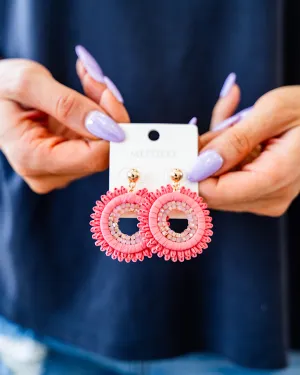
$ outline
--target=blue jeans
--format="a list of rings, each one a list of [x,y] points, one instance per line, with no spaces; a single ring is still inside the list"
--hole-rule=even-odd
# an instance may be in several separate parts
[[[0,317],[0,375],[100,375],[194,375],[198,374],[205,375],[300,375],[300,353],[291,353],[291,363],[288,369],[277,371],[265,371],[244,369],[234,365],[228,361],[217,356],[205,354],[193,354],[169,360],[146,362],[122,362],[87,353],[75,348],[70,347],[49,338],[42,344],[35,344],[34,339],[34,333],[27,330],[23,330],[11,323]]]

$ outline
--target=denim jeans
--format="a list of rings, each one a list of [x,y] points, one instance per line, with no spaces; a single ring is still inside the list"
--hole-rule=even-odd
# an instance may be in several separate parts
[[[75,348],[70,347],[49,338],[42,343],[38,343],[35,339],[33,331],[23,330],[11,323],[0,317],[0,375],[121,375],[236,375],[300,375],[300,353],[292,353],[290,368],[278,371],[265,371],[244,369],[234,365],[228,361],[215,355],[203,354],[193,354],[180,357],[175,359],[149,362],[122,362],[87,353]]]

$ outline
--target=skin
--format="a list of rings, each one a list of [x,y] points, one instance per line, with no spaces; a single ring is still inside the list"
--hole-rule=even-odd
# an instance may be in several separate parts
[[[84,128],[84,118],[88,112],[95,109],[105,112],[117,122],[129,122],[129,117],[125,108],[104,85],[93,80],[86,71],[79,60],[76,65],[77,72],[83,86],[86,97],[56,82],[48,70],[37,63],[26,60],[5,60],[0,62],[0,118],[2,119],[0,127],[0,147],[14,170],[26,181],[33,191],[43,194],[65,186],[77,179],[107,169],[109,143],[95,138]],[[300,137],[300,86],[290,86],[273,90],[263,96],[256,102],[252,111],[246,118],[230,128],[215,132],[207,132],[199,138],[200,151],[215,150],[223,157],[224,163],[221,169],[213,176],[199,183],[199,192],[206,200],[210,208],[227,211],[248,212],[262,215],[281,216],[300,192],[300,155],[299,151]],[[228,95],[218,100],[212,114],[211,128],[233,114],[240,102],[240,88],[234,84]],[[262,149],[258,148],[262,144]]]
[[[256,102],[252,111],[246,118],[230,128],[217,132],[209,132],[200,137],[200,151],[215,150],[223,157],[224,163],[222,167],[214,176],[199,183],[199,194],[204,197],[210,208],[224,211],[245,212],[276,217],[284,214],[294,199],[298,196],[300,189],[300,155],[299,151],[300,137],[300,86],[289,86],[273,90],[264,95]],[[234,86],[227,97],[220,99],[214,108],[211,127],[233,114],[239,101],[239,87]]]
[[[1,120],[0,129],[0,147],[12,167],[27,183],[34,192],[44,194],[56,189],[65,187],[73,181],[85,176],[105,170],[108,166],[109,142],[96,138],[87,131],[84,125],[85,116],[91,111],[96,110],[104,112],[118,122],[129,122],[129,117],[125,108],[104,85],[92,80],[86,72],[81,63],[77,61],[77,71],[87,97],[57,82],[46,68],[35,62],[19,59],[0,61],[0,116]]]

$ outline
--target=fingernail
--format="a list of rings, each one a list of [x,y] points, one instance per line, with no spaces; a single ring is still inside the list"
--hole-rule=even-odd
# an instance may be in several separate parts
[[[197,125],[197,117],[193,117],[189,122],[188,124]]]
[[[226,79],[224,83],[220,92],[220,97],[224,97],[228,94],[235,83],[236,79],[236,74],[234,73],[230,73]]]
[[[231,117],[230,117],[227,119],[218,124],[214,127],[213,127],[212,131],[217,131],[222,130],[231,126],[240,120],[241,117],[239,113],[238,113]]]
[[[94,80],[98,82],[103,83],[104,79],[103,71],[95,59],[83,46],[79,45],[74,48],[78,57],[81,61],[88,73]]]
[[[93,111],[88,114],[85,121],[85,125],[88,131],[92,134],[97,137],[108,141],[117,142],[122,142],[125,138],[125,134],[121,127],[114,121],[109,117],[103,113],[99,111]]]
[[[124,103],[124,100],[120,92],[116,86],[112,81],[111,79],[106,76],[104,78],[104,82],[107,86],[108,88],[119,102]]]
[[[243,119],[253,110],[253,106],[247,108],[243,110],[241,110],[238,114],[240,115],[241,119]]]
[[[222,166],[224,162],[223,158],[216,151],[212,150],[208,150],[200,153],[194,166],[188,177],[191,182],[198,182],[203,180],[211,176],[219,170]]]
[[[242,110],[233,116],[216,125],[212,130],[213,131],[217,131],[222,130],[229,127],[233,125],[239,121],[243,119],[253,110],[253,106],[247,108]]]

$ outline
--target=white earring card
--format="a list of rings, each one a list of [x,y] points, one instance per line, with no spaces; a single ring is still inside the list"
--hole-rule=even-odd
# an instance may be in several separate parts
[[[125,133],[126,139],[120,143],[110,143],[110,167],[109,182],[110,190],[123,186],[127,188],[129,184],[127,174],[132,169],[137,169],[139,173],[140,177],[136,185],[136,190],[146,188],[150,191],[154,191],[162,186],[173,184],[170,176],[173,169],[179,169],[184,173],[180,185],[198,193],[198,184],[189,181],[187,178],[196,160],[198,153],[198,130],[195,125],[187,124],[119,124]]]

